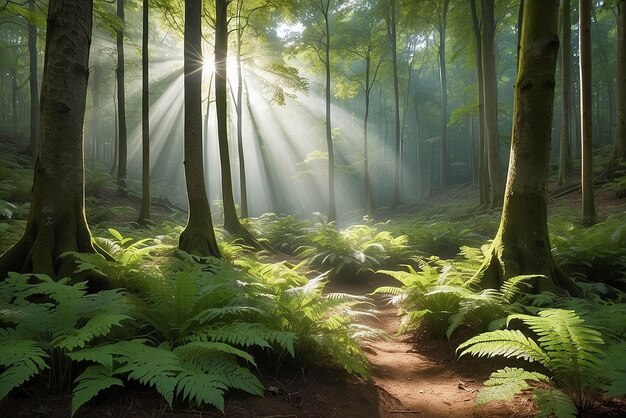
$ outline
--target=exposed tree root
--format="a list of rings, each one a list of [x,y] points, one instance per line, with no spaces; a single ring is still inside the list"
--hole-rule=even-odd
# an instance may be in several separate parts
[[[527,248],[512,242],[502,246],[502,240],[499,234],[492,245],[482,266],[476,274],[480,279],[481,288],[500,288],[505,281],[513,277],[521,275],[536,274],[546,278],[538,277],[531,282],[533,294],[548,291],[557,294],[568,293],[573,296],[582,296],[582,292],[574,282],[554,261],[548,247],[545,251],[532,251]]]
[[[83,226],[79,225],[72,228],[66,225],[60,226],[45,225],[30,221],[21,239],[12,247],[0,256],[0,280],[6,278],[9,272],[45,274],[53,278],[71,277],[77,281],[88,281],[90,292],[108,288],[110,285],[107,277],[96,271],[86,271],[76,274],[77,261],[70,253],[78,252],[83,253],[99,253],[109,260],[113,260],[111,256],[98,246],[93,243],[89,231]]]
[[[204,257],[210,256],[222,258],[213,230],[213,226],[210,219],[199,219],[191,218],[179,238],[179,249],[193,255]]]

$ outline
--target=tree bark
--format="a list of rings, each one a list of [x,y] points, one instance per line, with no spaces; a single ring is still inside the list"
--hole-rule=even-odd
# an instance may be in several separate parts
[[[596,217],[594,191],[593,157],[592,140],[592,103],[591,80],[591,69],[592,65],[591,58],[591,12],[592,4],[591,0],[581,0],[579,7],[580,18],[579,22],[580,34],[579,38],[580,42],[580,69],[581,111],[581,152],[582,166],[581,173],[582,195],[582,222],[587,225],[593,224]]]
[[[95,253],[95,249],[85,217],[84,202],[83,122],[85,110],[92,22],[92,0],[50,0],[46,38],[46,46],[41,98],[41,125],[39,133],[40,143],[34,171],[32,204],[24,234],[18,242],[0,257],[0,278],[4,278],[9,271],[41,273],[54,277],[65,277],[74,273],[75,263],[73,257],[63,256],[69,252]],[[103,286],[94,279],[89,285]]]
[[[562,75],[561,82],[561,95],[562,99],[561,112],[561,122],[559,154],[559,169],[558,184],[561,185],[565,182],[567,173],[572,167],[572,162],[570,146],[571,136],[570,122],[571,108],[570,109],[571,99],[570,91],[571,85],[571,20],[570,16],[571,10],[571,0],[563,0],[562,17],[562,36],[561,71]]]
[[[488,169],[490,188],[490,206],[495,207],[500,205],[502,201],[503,183],[499,157],[499,143],[497,109],[497,85],[495,59],[494,42],[495,23],[494,18],[494,0],[482,0],[482,59],[483,65],[485,113],[485,131]]]
[[[611,167],[616,167],[621,162],[626,162],[626,0],[620,0],[617,5],[618,9],[617,28],[617,69],[616,82],[617,86],[616,91],[616,123],[613,149],[611,159],[609,163]]]
[[[476,4],[476,0],[471,0],[470,4],[471,8],[472,19],[475,39],[476,57],[476,69],[478,84],[478,99],[479,103],[478,112],[479,125],[478,150],[478,174],[479,196],[479,206],[486,209],[490,204],[489,182],[488,171],[486,164],[486,158],[485,145],[486,141],[485,130],[484,88],[482,53],[481,24],[478,18]]]
[[[241,218],[249,218],[248,208],[247,187],[245,163],[245,156],[243,148],[243,85],[242,62],[241,52],[242,48],[242,39],[243,35],[241,25],[241,6],[244,2],[241,2],[237,15],[237,50],[236,59],[237,81],[236,108],[237,118],[236,122],[237,130],[237,138],[239,165],[240,198]]]
[[[365,214],[371,217],[373,214],[373,209],[371,193],[371,189],[369,169],[368,138],[368,129],[370,106],[370,97],[371,89],[370,85],[371,59],[370,51],[368,50],[365,60],[366,71],[365,74],[365,109],[363,122],[364,154],[363,162],[364,166],[364,179],[363,183],[364,191],[364,206]]]
[[[332,0],[326,0],[325,4],[322,0],[320,0],[324,17],[325,31],[325,87],[326,135],[327,148],[328,152],[329,174],[328,178],[329,184],[329,199],[328,222],[333,222],[337,220],[336,205],[335,180],[335,164],[334,151],[332,137],[331,112],[331,81],[330,58],[330,28],[329,24],[330,14],[330,4]]]
[[[224,229],[234,236],[240,238],[248,245],[258,248],[264,248],[239,221],[236,210],[232,186],[232,178],[228,143],[227,120],[227,63],[228,41],[228,26],[227,12],[228,0],[216,0],[215,54],[215,91],[219,149],[222,178],[222,190],[224,214]]]
[[[557,25],[559,0],[526,2],[522,30],[520,63],[515,90],[513,128],[510,162],[500,226],[484,265],[478,274],[483,288],[499,288],[506,279],[523,274],[542,274],[548,278],[535,280],[533,290],[537,292],[566,290],[574,294],[580,293],[574,283],[558,268],[552,257],[548,233],[546,191],[549,171],[550,149],[556,61],[559,42]]]
[[[448,184],[447,173],[447,135],[448,113],[447,73],[446,68],[446,37],[447,15],[449,4],[449,0],[443,0],[442,13],[439,28],[439,38],[440,42],[439,49],[439,63],[440,77],[441,99],[441,134],[440,169],[440,181],[442,189],[446,189]]]
[[[37,28],[33,23],[29,21],[28,30],[29,69],[30,104],[30,139],[26,154],[30,155],[35,159],[38,151],[37,149],[39,129],[39,119],[40,115],[39,102],[38,75],[38,56],[37,43],[38,39]],[[28,1],[30,11],[35,13],[35,0]]]
[[[389,0],[389,6],[388,17],[386,20],[391,52],[394,95],[394,117],[395,123],[394,152],[393,191],[391,207],[395,209],[401,202],[401,184],[400,180],[401,168],[401,132],[399,94],[399,82],[397,60],[397,45],[396,4],[396,0]]]
[[[117,76],[118,122],[118,145],[117,182],[117,191],[119,195],[127,195],[126,183],[127,167],[127,126],[126,122],[125,89],[124,37],[124,27],[125,23],[124,8],[125,0],[117,0],[117,15],[122,24],[122,28],[118,30],[116,34],[117,52],[117,65],[116,72]]]
[[[149,4],[148,0],[143,0],[142,21],[142,25],[143,29],[142,34],[142,196],[140,209],[137,222],[141,225],[145,225],[150,222],[151,214],[150,164],[150,136],[149,113],[149,35]]]
[[[201,22],[202,0],[185,0],[184,59],[184,109],[184,166],[189,209],[187,225],[179,237],[179,249],[194,255],[222,257],[215,237],[209,203],[206,194],[203,160],[202,131],[202,100],[201,95],[203,62],[202,57],[202,37]]]

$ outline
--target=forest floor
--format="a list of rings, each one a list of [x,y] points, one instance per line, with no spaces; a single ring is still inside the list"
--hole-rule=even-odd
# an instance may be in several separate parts
[[[530,417],[536,412],[528,395],[519,396],[512,402],[501,402],[475,407],[474,400],[482,384],[497,365],[494,361],[478,361],[467,358],[457,361],[454,350],[463,339],[461,335],[452,340],[409,339],[396,333],[399,323],[396,307],[387,303],[383,296],[373,296],[377,317],[362,317],[363,324],[383,330],[389,338],[364,345],[364,350],[371,363],[372,378],[370,382],[347,376],[343,372],[314,367],[304,370],[283,371],[279,377],[273,372],[261,372],[260,378],[266,389],[265,396],[261,398],[235,393],[228,397],[224,415],[215,410],[196,410],[175,405],[171,409],[162,398],[153,391],[138,387],[128,390],[110,390],[82,408],[75,416],[80,417],[206,417],[214,416],[283,418],[292,417],[354,417],[363,418],[386,417]],[[53,417],[68,416],[71,399],[69,395],[45,395],[38,388],[26,386],[0,405],[0,416],[13,417]],[[328,286],[327,291],[348,293],[356,295],[368,295],[378,287],[391,284],[392,279],[379,275],[372,275],[366,279],[332,283]],[[600,189],[596,197],[601,216],[626,210],[626,199],[616,199]],[[559,206],[580,207],[580,192],[574,192],[556,199],[549,199],[549,205],[552,210]],[[619,399],[597,411],[598,416],[625,416],[626,404],[623,399]],[[100,196],[112,206],[135,206],[136,202],[109,196]],[[434,195],[431,204],[450,199],[449,194]],[[122,223],[135,221],[129,215],[116,220]],[[400,210],[409,212],[417,209],[410,204]],[[155,209],[166,214],[168,209]]]

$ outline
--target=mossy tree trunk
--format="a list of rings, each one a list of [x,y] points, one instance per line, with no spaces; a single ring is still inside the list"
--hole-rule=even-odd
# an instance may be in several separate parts
[[[184,51],[184,156],[184,164],[189,210],[187,225],[181,234],[179,240],[179,248],[191,254],[202,256],[221,256],[214,232],[209,202],[206,193],[203,161],[202,130],[202,100],[201,96],[203,60],[202,55],[202,31],[201,26],[202,0],[185,0]]]
[[[557,25],[559,5],[559,0],[526,2],[523,21],[520,62],[515,92],[512,140],[510,162],[500,226],[481,271],[481,285],[485,288],[498,288],[506,279],[523,274],[536,274],[548,276],[547,280],[536,279],[534,291],[558,291],[562,289],[577,293],[576,285],[558,268],[552,257],[548,233],[547,218],[546,187],[549,169],[551,130],[557,54],[559,44]]]
[[[447,76],[446,57],[446,39],[447,17],[449,6],[449,0],[443,0],[443,2],[439,24],[439,67],[440,79],[441,101],[441,119],[440,166],[440,182],[442,189],[446,189],[448,185],[447,172],[448,159],[447,142],[448,108]]]
[[[83,121],[84,117],[88,75],[89,50],[91,38],[93,0],[51,0],[49,4],[45,58],[41,96],[40,125],[38,154],[35,162],[32,203],[24,234],[18,242],[0,257],[0,280],[10,271],[42,273],[54,277],[63,277],[73,273],[75,265],[73,258],[61,256],[68,252],[94,253],[95,249],[85,217],[84,200]]]

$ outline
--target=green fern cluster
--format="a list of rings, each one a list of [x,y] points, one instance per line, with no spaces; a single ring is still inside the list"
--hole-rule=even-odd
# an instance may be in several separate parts
[[[308,260],[308,264],[315,267],[329,270],[329,277],[354,277],[362,272],[388,266],[396,265],[409,259],[411,250],[406,235],[394,236],[389,232],[384,230],[379,230],[377,225],[353,225],[345,229],[339,229],[332,223],[319,223],[306,235],[310,243],[298,249],[298,256]]]
[[[3,371],[0,377],[0,399],[7,395],[12,389],[19,386],[33,377],[45,371],[48,389],[55,391],[65,390],[71,382],[71,363],[68,359],[68,355],[97,347],[112,331],[114,327],[120,327],[123,321],[130,319],[128,315],[130,310],[124,300],[124,294],[119,290],[104,291],[96,294],[87,294],[85,283],[70,284],[68,279],[62,279],[56,282],[44,275],[22,275],[10,273],[8,278],[0,283],[0,321],[2,325],[0,345],[0,355]]]
[[[468,354],[480,357],[496,357],[515,358],[537,363],[541,366],[541,372],[507,367],[493,373],[476,399],[478,404],[499,400],[507,400],[523,390],[533,389],[533,398],[542,416],[572,417],[591,409],[603,391],[610,396],[626,394],[626,362],[623,357],[624,343],[615,344],[606,351],[600,332],[585,324],[583,319],[572,310],[548,309],[537,312],[537,316],[521,314],[509,315],[507,325],[518,320],[532,332],[533,339],[517,328],[487,332],[474,337],[460,345],[457,350],[461,357]]]
[[[554,216],[551,221],[551,237],[552,249],[556,259],[565,270],[571,274],[581,276],[593,283],[604,283],[626,290],[626,254],[624,250],[626,246],[626,212],[612,215],[605,220],[587,228],[583,228],[572,223],[570,219],[576,219],[575,215],[570,216],[566,213],[562,216]]]
[[[441,260],[435,256],[427,259],[416,258],[419,270],[415,270],[412,266],[406,266],[407,271],[397,271],[383,270],[378,272],[391,276],[401,283],[400,287],[386,286],[375,289],[374,294],[388,294],[391,303],[398,305],[402,316],[399,329],[399,333],[417,333],[436,338],[449,337],[462,325],[478,330],[494,329],[502,326],[506,316],[520,307],[514,302],[522,296],[524,291],[529,289],[527,282],[537,276],[516,276],[505,282],[500,289],[478,289],[475,274],[484,259],[483,250],[467,247],[462,247],[459,260]]]

